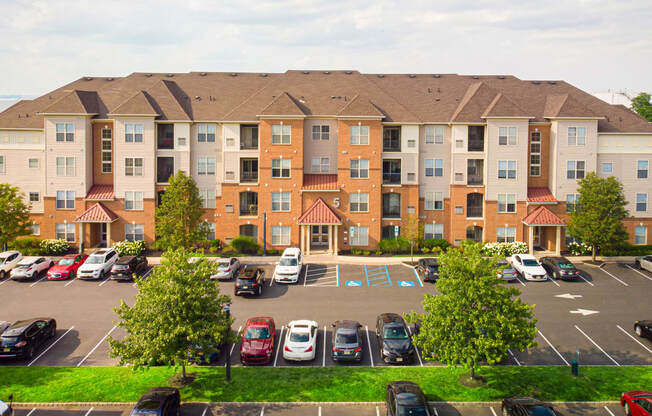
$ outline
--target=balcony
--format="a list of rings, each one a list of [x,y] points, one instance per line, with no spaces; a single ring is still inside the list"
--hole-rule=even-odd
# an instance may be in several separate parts
[[[239,212],[240,216],[258,216],[258,192],[241,192],[240,197]]]
[[[478,151],[480,152],[484,151],[484,126],[468,126],[468,152],[474,151]]]
[[[467,162],[467,185],[474,186],[482,186],[484,182],[483,181],[483,169],[484,161],[481,159],[468,159]]]
[[[467,195],[467,218],[483,218],[483,195],[479,193],[471,193]]]
[[[383,209],[382,214],[382,218],[394,218],[398,219],[401,218],[401,195],[397,193],[386,193],[382,195],[383,199],[382,207]]]
[[[385,127],[383,130],[383,152],[401,152],[401,141],[400,134],[401,130],[400,127]]]
[[[258,126],[254,125],[242,125],[240,133],[240,150],[258,150]]]
[[[387,160],[383,160],[383,184],[397,185],[401,183],[401,159],[391,160],[385,159]]]
[[[240,183],[253,183],[258,182],[258,158],[244,158],[240,160]]]
[[[157,125],[157,149],[165,149],[169,150],[174,149],[174,124],[161,124],[163,123]]]

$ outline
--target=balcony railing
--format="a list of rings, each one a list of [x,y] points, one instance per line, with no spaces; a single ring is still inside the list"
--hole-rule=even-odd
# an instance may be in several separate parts
[[[258,180],[258,172],[256,172],[244,171],[240,173],[240,182],[257,182]]]
[[[257,216],[258,214],[258,205],[256,204],[250,204],[247,206],[240,206],[240,215],[243,216]]]
[[[253,140],[249,139],[250,140],[245,140],[240,142],[240,149],[243,150],[257,150],[258,148],[258,141],[257,139]]]
[[[383,184],[400,184],[401,182],[401,173],[399,172],[383,172]]]
[[[474,175],[468,174],[467,177],[467,184],[476,186],[483,185],[483,175],[479,174],[481,175],[476,174]]]
[[[483,216],[483,207],[481,206],[467,206],[467,218],[482,218]]]

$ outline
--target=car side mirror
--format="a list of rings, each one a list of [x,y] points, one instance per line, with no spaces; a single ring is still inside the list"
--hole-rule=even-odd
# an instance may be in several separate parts
[[[336,325],[334,323],[330,325],[332,326],[330,327],[335,328]]]

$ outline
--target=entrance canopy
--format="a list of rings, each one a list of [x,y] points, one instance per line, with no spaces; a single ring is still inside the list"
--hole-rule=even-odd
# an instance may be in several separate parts
[[[82,223],[112,223],[118,219],[118,215],[109,209],[104,206],[103,204],[98,202],[85,211],[85,212],[76,218],[73,222]]]
[[[305,225],[322,225],[332,224],[341,225],[342,221],[325,202],[322,198],[318,198],[301,216],[298,220],[298,224]]]
[[[529,214],[522,220],[525,225],[532,226],[564,226],[566,225],[565,221],[544,206],[540,206]]]

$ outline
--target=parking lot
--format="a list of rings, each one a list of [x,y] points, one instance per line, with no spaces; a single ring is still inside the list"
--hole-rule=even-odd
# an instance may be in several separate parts
[[[289,285],[271,281],[273,265],[262,265],[267,275],[262,297],[233,297],[232,313],[235,319],[234,330],[240,329],[249,316],[272,316],[277,325],[275,358],[269,366],[321,366],[344,365],[383,366],[375,334],[375,318],[379,313],[420,311],[424,293],[437,294],[436,285],[419,279],[412,267],[404,264],[389,265],[305,264],[299,282]],[[652,318],[652,305],[648,298],[652,290],[652,274],[633,269],[627,264],[608,263],[601,268],[578,264],[583,277],[576,281],[517,282],[508,284],[520,288],[524,301],[535,305],[538,333],[536,339],[538,346],[527,351],[513,351],[502,365],[543,365],[566,366],[575,358],[583,365],[652,365],[652,341],[636,337],[632,328],[635,320]],[[22,282],[0,280],[0,290],[4,294],[0,320],[12,321],[33,317],[54,317],[58,325],[57,336],[30,361],[3,361],[1,365],[114,365],[118,360],[110,357],[107,336],[122,337],[124,330],[115,327],[116,316],[113,311],[121,299],[131,304],[136,291],[134,285],[128,282],[79,280]],[[284,361],[277,345],[286,332],[285,325],[293,319],[309,319],[317,321],[320,326],[316,359],[310,362],[295,363]],[[339,319],[357,320],[364,326],[364,360],[359,364],[336,364],[330,357],[332,334],[330,324]],[[239,365],[239,345],[232,345],[231,365]],[[218,282],[224,293],[233,295],[233,282]],[[411,365],[442,365],[423,359],[420,355]],[[224,351],[216,365],[225,365],[226,355]]]

